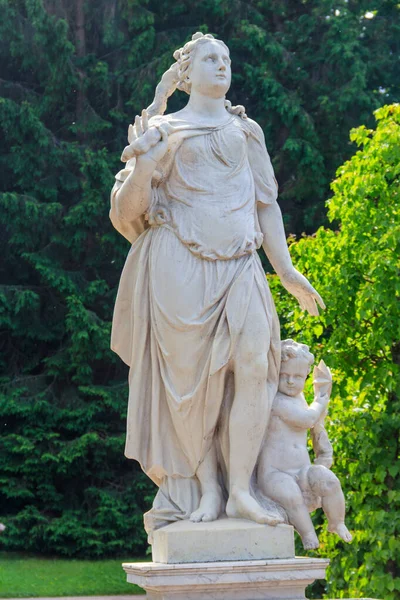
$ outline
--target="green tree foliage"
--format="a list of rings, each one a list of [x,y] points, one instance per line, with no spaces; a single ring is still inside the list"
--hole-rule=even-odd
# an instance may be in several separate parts
[[[377,0],[369,19],[370,1],[296,0],[208,0],[196,3],[185,0],[0,0],[0,161],[1,175],[0,217],[2,261],[0,267],[0,360],[3,391],[0,400],[0,514],[9,527],[1,540],[6,547],[89,556],[131,551],[139,554],[146,546],[140,515],[149,505],[153,489],[134,463],[123,459],[124,427],[127,393],[125,368],[109,350],[110,319],[119,276],[127,250],[126,241],[113,231],[108,219],[108,196],[126,139],[127,125],[138,111],[151,102],[156,83],[172,59],[172,51],[197,30],[216,32],[231,48],[235,75],[229,99],[246,105],[247,112],[263,125],[281,187],[281,197],[289,232],[313,231],[323,218],[322,200],[328,193],[328,183],[336,168],[351,153],[347,138],[349,128],[369,120],[372,109],[398,96],[400,27],[397,1]],[[169,110],[179,109],[188,98],[179,92],[172,97]]]
[[[118,161],[108,150],[111,122],[106,117],[113,109],[108,105],[107,65],[88,53],[81,56],[78,25],[75,47],[67,20],[55,16],[38,1],[0,3],[2,51],[7,57],[0,101],[2,194],[1,199],[1,237],[0,298],[1,366],[4,389],[0,399],[0,512],[8,527],[1,540],[6,547],[71,555],[137,554],[144,551],[146,543],[141,514],[148,507],[153,489],[136,464],[123,458],[127,393],[125,369],[109,349],[110,325],[114,297],[126,245],[112,229],[108,217],[108,193]]]
[[[320,228],[313,237],[307,237],[291,244],[291,252],[295,263],[302,272],[308,272],[327,304],[327,309],[317,320],[303,315],[283,291],[275,277],[270,277],[277,301],[278,314],[287,316],[285,327],[286,335],[308,344],[318,359],[323,358],[334,371],[335,386],[330,408],[329,429],[335,451],[334,470],[341,480],[345,491],[348,509],[348,524],[354,535],[353,543],[348,546],[327,532],[321,533],[322,553],[331,559],[328,581],[328,597],[370,597],[391,600],[400,598],[400,309],[400,105],[384,106],[376,112],[377,126],[375,131],[362,126],[351,131],[351,139],[359,148],[355,155],[339,169],[332,187],[334,195],[329,204],[328,218],[339,227],[337,231]]]

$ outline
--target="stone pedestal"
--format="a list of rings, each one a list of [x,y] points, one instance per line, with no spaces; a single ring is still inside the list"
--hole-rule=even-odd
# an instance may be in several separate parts
[[[294,540],[293,527],[286,525],[270,526],[239,519],[221,519],[211,523],[194,523],[183,521],[172,524],[155,532],[153,544],[153,563],[127,563],[123,565],[128,581],[146,589],[148,600],[304,600],[306,587],[316,579],[325,577],[325,571],[330,561],[323,559],[312,559],[294,556]]]
[[[223,518],[209,523],[193,523],[189,520],[177,522],[155,531],[153,535],[152,556],[154,562],[170,564],[269,559],[274,558],[295,558],[293,526],[287,525],[279,525],[275,527],[259,524],[243,519],[235,519]]]
[[[147,600],[304,600],[306,587],[316,579],[325,577],[325,570],[329,563],[329,560],[302,558],[286,559],[176,564],[142,563],[123,564],[128,582],[135,583],[147,591]]]

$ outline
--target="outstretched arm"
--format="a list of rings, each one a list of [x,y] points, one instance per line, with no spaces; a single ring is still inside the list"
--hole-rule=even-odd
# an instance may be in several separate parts
[[[294,268],[291,259],[288,249],[286,239],[283,223],[282,214],[279,206],[276,202],[272,204],[258,204],[258,217],[261,230],[264,236],[263,247],[268,258],[276,273],[282,278],[288,272]]]
[[[276,201],[277,193],[277,184],[266,146],[262,129],[256,122],[249,119],[246,121],[248,130],[248,144],[249,160],[253,174],[255,186],[255,199],[257,203],[259,225],[264,237],[263,247],[272,265],[279,276],[283,285],[291,294],[295,296],[303,310],[307,310],[312,315],[318,315],[317,302],[322,308],[326,308],[321,297],[304,276],[293,267],[290,255],[287,246],[281,211]]]
[[[324,302],[318,293],[303,275],[296,270],[293,266],[287,245],[284,229],[281,211],[277,203],[269,204],[259,204],[258,209],[258,217],[261,230],[264,236],[263,247],[274,269],[280,278],[282,284],[298,301],[302,309],[307,311],[314,316],[318,315],[317,303],[323,308],[325,308]]]

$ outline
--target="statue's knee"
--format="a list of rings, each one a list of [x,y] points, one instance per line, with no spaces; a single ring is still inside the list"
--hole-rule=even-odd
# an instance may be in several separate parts
[[[268,376],[268,359],[266,353],[260,353],[249,349],[241,354],[239,358],[240,364],[240,368],[246,371],[250,375],[252,379],[259,380],[259,381],[266,380]]]
[[[300,489],[294,489],[287,492],[285,500],[287,510],[296,510],[300,505],[301,507],[304,503],[304,499]]]
[[[267,494],[280,504],[287,510],[294,510],[304,503],[302,492],[296,483],[292,480],[285,478],[285,480],[271,482],[271,484],[267,486]]]
[[[308,472],[308,482],[314,494],[322,497],[336,493],[337,491],[341,489],[340,482],[334,473],[329,469],[321,465],[312,465]]]

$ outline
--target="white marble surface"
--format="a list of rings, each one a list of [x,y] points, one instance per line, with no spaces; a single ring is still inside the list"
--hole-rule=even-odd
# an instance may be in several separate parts
[[[178,522],[162,528],[154,532],[152,548],[153,561],[157,563],[182,563],[251,560],[279,558],[295,558],[293,527],[282,524],[274,527],[255,523],[248,520],[224,518],[212,523],[193,523],[189,520]]]
[[[148,600],[240,600],[305,600],[305,588],[316,579],[324,578],[329,560],[302,558],[250,561],[232,561],[228,562],[169,565],[157,563],[123,563],[128,582],[137,584],[146,590]]]
[[[300,534],[305,550],[318,548],[319,542],[309,513],[318,508],[322,507],[327,518],[329,531],[335,533],[346,542],[350,542],[352,537],[345,524],[345,500],[339,480],[330,469],[333,461],[333,449],[324,426],[332,387],[332,374],[322,359],[313,371],[314,401],[309,405],[304,396],[304,387],[314,359],[307,345],[288,339],[281,343],[281,364],[278,391],[274,399],[266,436],[261,452],[258,464],[258,484],[265,496],[273,500],[285,509],[289,521]],[[315,457],[314,463],[311,463],[307,441],[308,430],[312,431],[311,435]]]
[[[278,187],[261,127],[246,115],[244,106],[233,107],[227,98],[231,80],[231,60],[228,46],[211,35],[198,32],[182,47],[174,52],[174,61],[157,86],[153,103],[134,120],[122,158],[127,166],[118,173],[111,195],[110,219],[115,228],[132,244],[121,278],[113,318],[112,347],[129,366],[129,394],[125,456],[139,461],[144,471],[160,488],[145,524],[150,537],[154,530],[175,520],[214,521],[224,514],[274,526],[281,519],[262,506],[250,491],[250,482],[258,459],[278,383],[280,363],[279,320],[257,250],[262,246],[285,288],[298,300],[301,308],[316,316],[323,301],[308,280],[294,268],[287,246],[281,211],[277,202]],[[178,89],[190,95],[187,105],[176,113],[165,114],[167,100]]]

